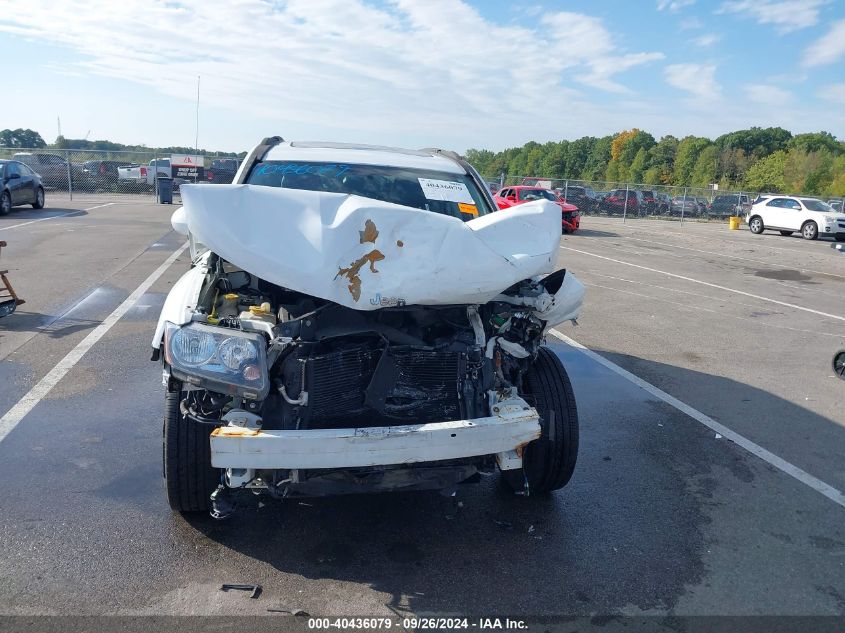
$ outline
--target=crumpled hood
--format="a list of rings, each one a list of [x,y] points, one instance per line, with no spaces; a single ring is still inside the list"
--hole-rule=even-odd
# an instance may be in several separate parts
[[[351,195],[246,185],[181,185],[183,209],[178,210],[193,236],[229,262],[271,283],[360,310],[372,310],[391,305],[483,304],[520,280],[553,271],[560,238],[560,206],[545,200],[529,203],[467,221],[431,212]]]

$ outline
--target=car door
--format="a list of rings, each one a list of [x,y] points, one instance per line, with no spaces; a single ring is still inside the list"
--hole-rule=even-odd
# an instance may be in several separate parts
[[[783,219],[782,228],[795,231],[800,230],[806,215],[800,203],[796,200],[785,198],[782,209]]]
[[[19,167],[19,163],[14,162],[6,163],[6,185],[9,191],[12,205],[22,204],[23,200],[22,201],[21,185],[22,180]]]
[[[23,164],[19,164],[18,166],[21,176],[21,203],[34,203],[36,194],[35,177],[34,173],[30,168]]]
[[[787,221],[785,205],[786,198],[772,198],[762,204],[759,214],[762,218],[765,227],[776,228],[784,228]]]

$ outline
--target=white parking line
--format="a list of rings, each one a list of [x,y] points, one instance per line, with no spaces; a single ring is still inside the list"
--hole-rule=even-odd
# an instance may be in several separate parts
[[[0,443],[21,421],[116,323],[131,309],[138,300],[159,278],[188,247],[187,243],[175,251],[155,270],[110,314],[63,358],[0,419]]]
[[[70,211],[56,215],[37,219],[22,223],[10,226],[0,227],[0,231],[7,230],[24,226],[39,222],[67,216],[77,214],[83,211],[88,211],[112,205],[115,203],[110,202],[107,203],[84,209]]]
[[[560,246],[561,249],[567,250],[644,270],[695,283],[744,296],[821,316],[841,321],[845,321],[845,317],[815,310],[805,307],[781,301],[735,289],[681,275],[611,258],[609,257],[568,247]]]
[[[588,357],[681,412],[695,420],[786,474],[802,483],[841,506],[845,508],[845,494],[837,489],[769,451],[704,414],[612,362],[558,331],[551,329],[550,333],[560,340],[576,349]]]
[[[629,239],[667,247],[723,257],[738,260],[756,263],[775,268],[783,268],[783,264],[751,258],[728,254],[726,253],[703,250],[690,247],[671,244],[629,236],[625,236],[625,239]],[[807,272],[834,277],[845,278],[845,275],[841,275],[833,273],[828,273],[802,267],[798,269],[803,272]]]

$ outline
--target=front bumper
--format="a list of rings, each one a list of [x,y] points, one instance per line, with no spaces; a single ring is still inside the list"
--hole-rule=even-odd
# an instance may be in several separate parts
[[[508,469],[521,467],[522,447],[540,436],[539,413],[514,393],[503,394],[502,398],[491,392],[491,416],[477,419],[398,426],[333,429],[267,430],[232,425],[216,428],[211,434],[211,461],[214,468],[249,469],[310,469],[349,468],[429,462],[495,454],[501,467]]]
[[[575,216],[570,218],[562,217],[562,229],[574,232],[579,229],[580,223],[580,216]]]

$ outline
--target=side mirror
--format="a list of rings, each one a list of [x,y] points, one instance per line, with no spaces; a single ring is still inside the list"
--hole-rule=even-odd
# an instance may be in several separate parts
[[[9,180],[18,179],[21,177],[19,173],[10,173],[8,177]]]
[[[187,216],[182,205],[171,215],[171,224],[174,230],[182,235],[187,236],[189,231]]]
[[[512,195],[508,195],[506,199],[510,201],[516,201],[516,195],[514,194],[510,194]]]

